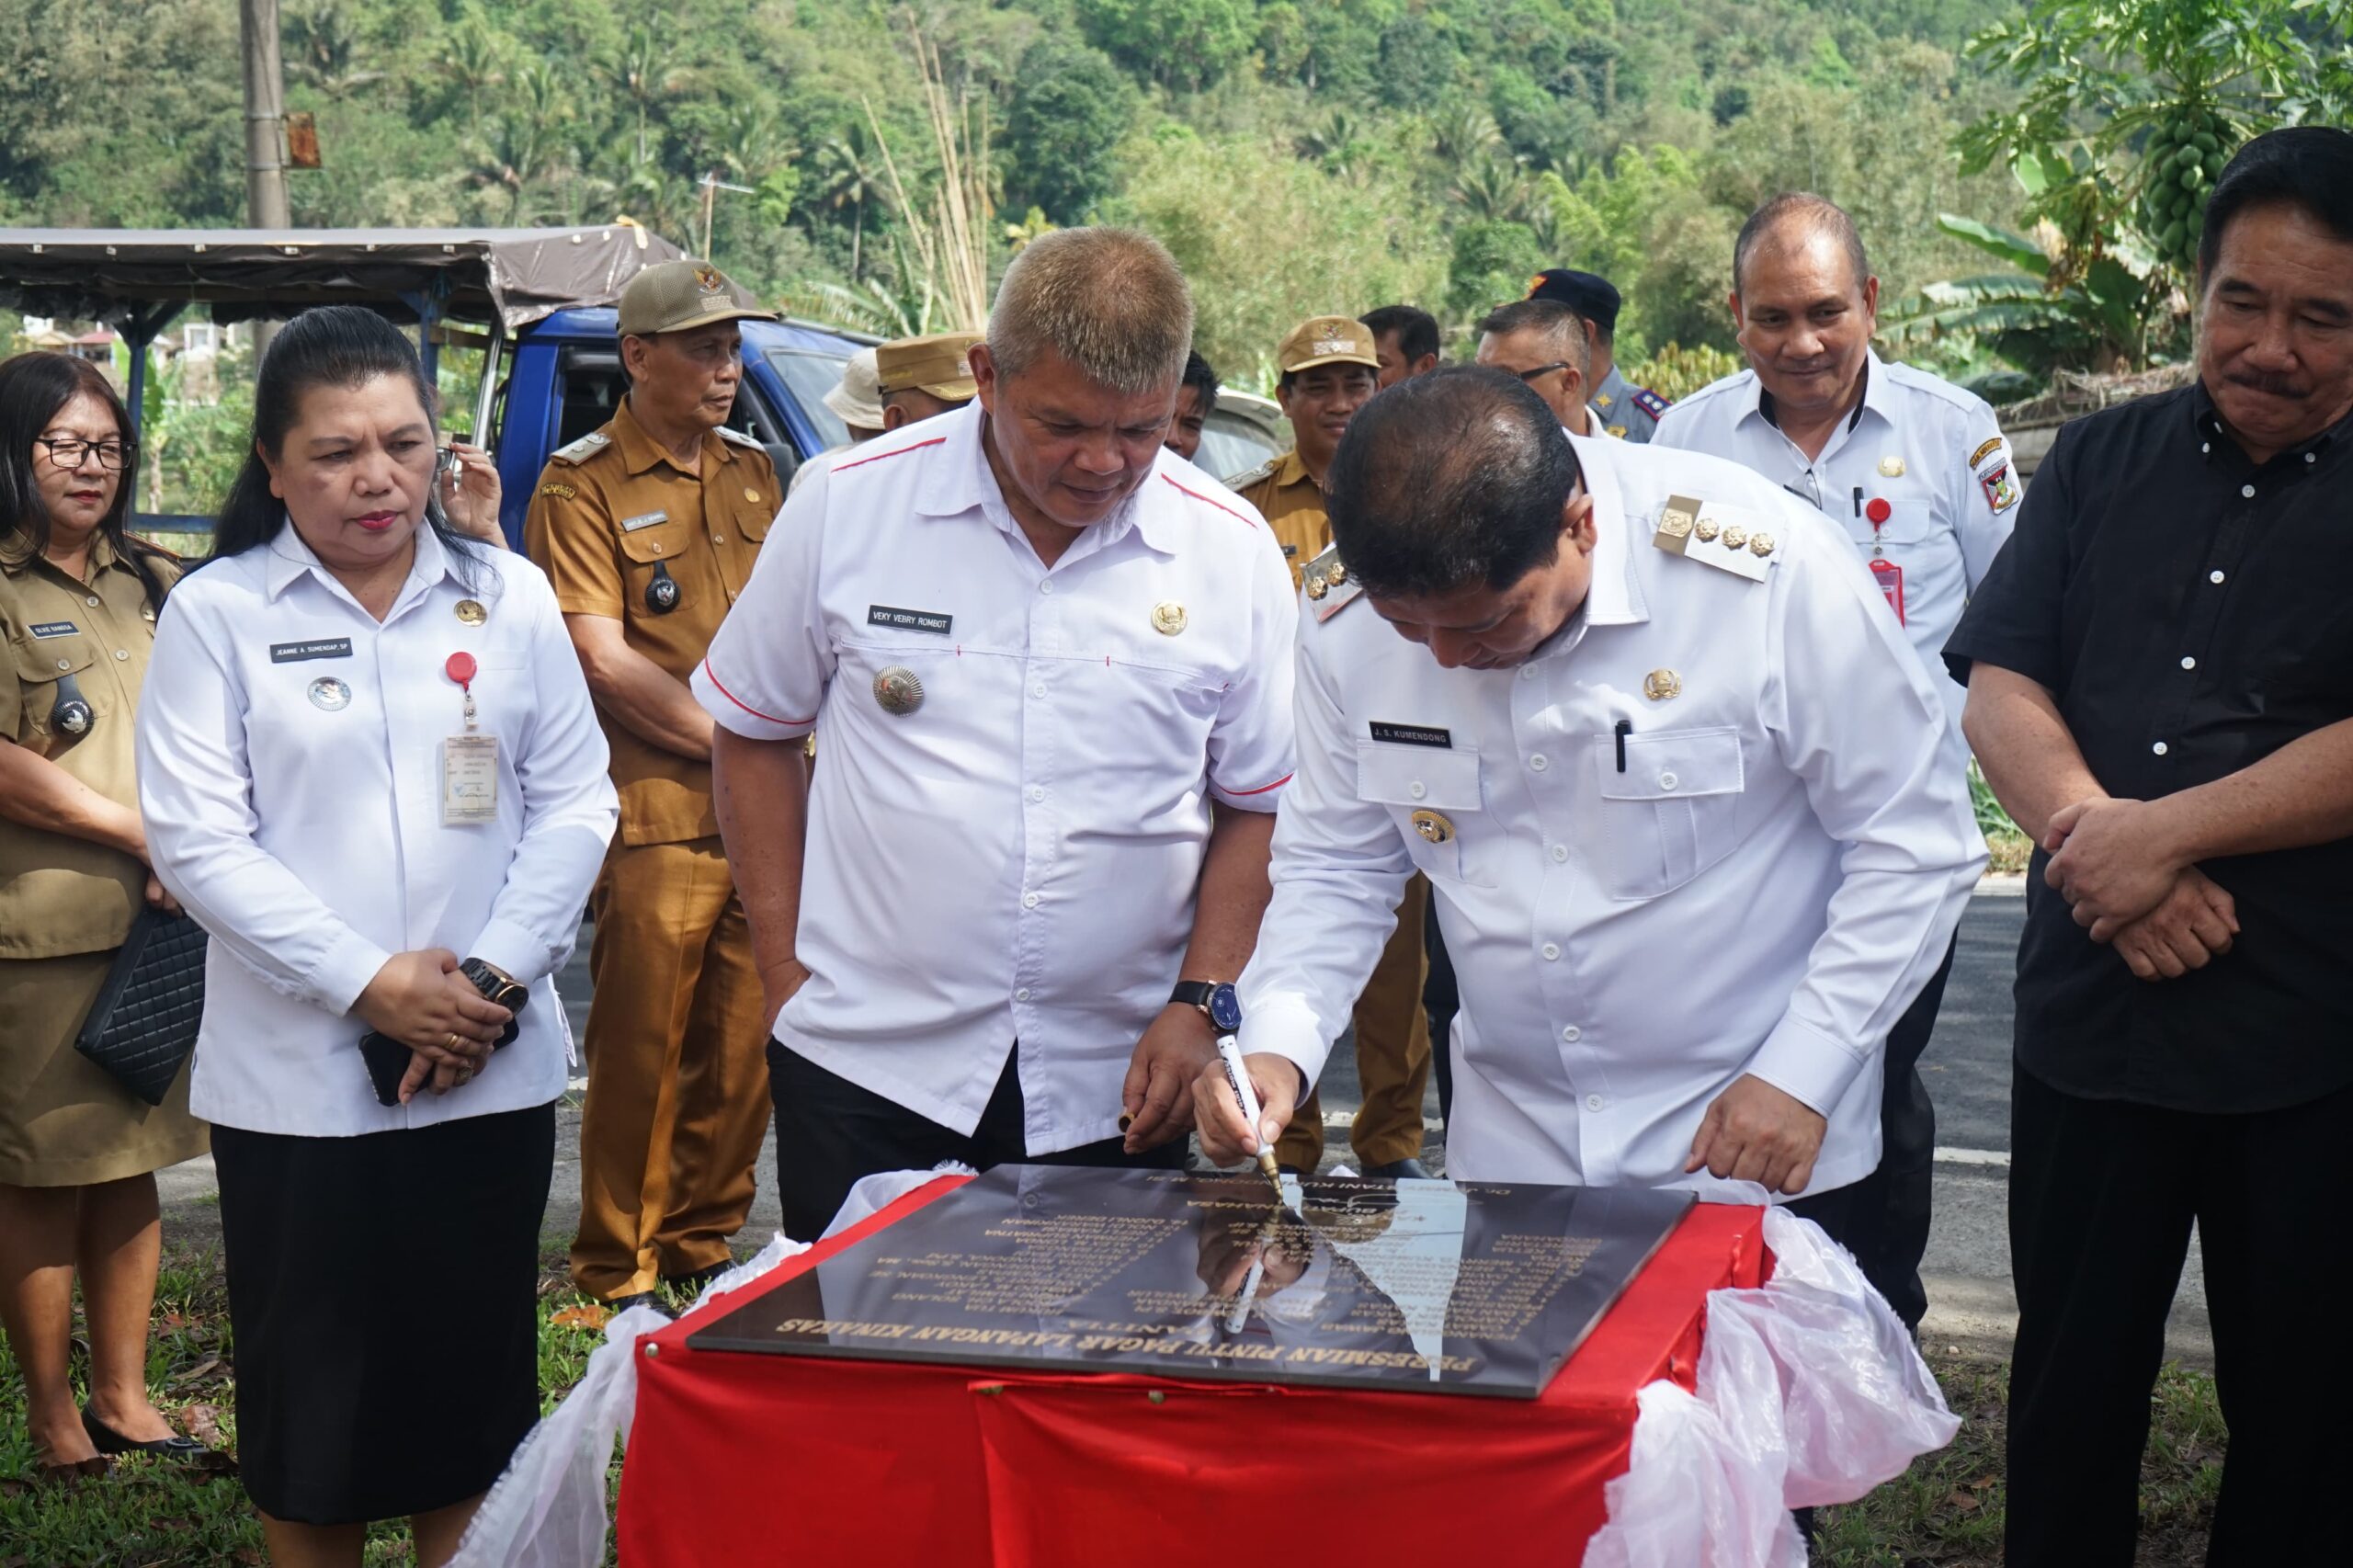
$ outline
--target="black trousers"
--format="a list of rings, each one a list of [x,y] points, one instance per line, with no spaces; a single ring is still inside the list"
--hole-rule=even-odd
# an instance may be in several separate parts
[[[850,1082],[771,1040],[767,1048],[770,1089],[776,1119],[778,1188],[786,1234],[797,1240],[819,1240],[858,1178],[881,1172],[926,1168],[950,1159],[982,1169],[1006,1163],[1182,1170],[1189,1159],[1190,1139],[1183,1137],[1131,1157],[1117,1137],[1045,1155],[1025,1153],[1022,1097],[1017,1069],[1017,1051],[1008,1051],[1004,1069],[973,1133],[963,1135]]]
[[[1844,1239],[1868,1280],[1882,1294],[1907,1327],[1916,1332],[1927,1302],[1919,1271],[1927,1244],[1931,1221],[1936,1123],[1933,1105],[1918,1066],[1929,1042],[1955,957],[1957,936],[1934,975],[1890,1032],[1883,1058],[1884,1078],[1881,1114],[1882,1155],[1880,1166],[1856,1185],[1850,1233]]]
[[[2336,1370],[2353,1281],[2353,1253],[2336,1232],[2335,1202],[2353,1087],[2296,1108],[2248,1114],[2194,1113],[2080,1097],[2055,1089],[2020,1067],[2015,1072],[2008,1228],[2020,1314],[2011,1376],[2006,1560],[2014,1568],[2124,1568],[2134,1561],[2140,1463],[2150,1424],[2150,1393],[2163,1357],[2163,1333],[2195,1221],[2200,1243],[2229,1448],[2206,1562],[2214,1568],[2293,1568],[2347,1559],[2338,1489],[2353,1468],[2353,1425]]]
[[[1429,1027],[1434,1074],[1439,1098],[1441,1121],[1450,1124],[1451,1081],[1450,1023],[1461,1009],[1457,977],[1439,926],[1439,903],[1434,892],[1425,915],[1425,946],[1429,964],[1424,990],[1424,1006]]]

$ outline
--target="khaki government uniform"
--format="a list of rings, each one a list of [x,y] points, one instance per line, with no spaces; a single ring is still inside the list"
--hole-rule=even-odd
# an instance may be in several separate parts
[[[1431,1040],[1422,996],[1428,971],[1423,928],[1429,886],[1419,873],[1409,883],[1397,912],[1397,926],[1353,1012],[1362,1102],[1351,1130],[1351,1147],[1361,1164],[1374,1166],[1420,1155],[1423,1135],[1423,1104],[1431,1069]],[[1306,564],[1330,546],[1329,520],[1320,488],[1294,449],[1226,483],[1261,513],[1281,545],[1297,585]],[[1312,1091],[1277,1145],[1279,1162],[1313,1171],[1324,1152],[1324,1131],[1319,1097]]]
[[[718,834],[709,766],[643,741],[599,707],[620,804],[620,828],[591,898],[593,994],[585,1044],[590,1079],[581,1125],[582,1220],[571,1257],[572,1278],[585,1293],[609,1300],[728,1261],[755,1191],[755,1165],[768,1119],[764,1006],[745,914]],[[705,436],[697,469],[683,468],[637,423],[625,398],[610,423],[553,455],[526,515],[525,547],[551,578],[562,611],[618,619],[629,645],[684,684],[746,583],[784,493],[766,451],[731,430]]]
[[[208,1129],[188,1112],[188,1074],[185,1065],[161,1107],[150,1107],[73,1049],[76,1036],[143,901],[147,871],[138,860],[109,847],[0,818],[0,1183],[28,1187],[82,1186],[142,1175],[206,1153]],[[0,736],[53,763],[101,796],[135,810],[133,722],[156,623],[139,576],[100,534],[93,542],[87,582],[78,582],[18,541],[0,546],[0,631],[10,666],[0,678]],[[58,722],[61,690],[67,676],[91,711],[88,728],[77,736]],[[157,555],[150,562],[166,586],[180,574],[172,557]]]

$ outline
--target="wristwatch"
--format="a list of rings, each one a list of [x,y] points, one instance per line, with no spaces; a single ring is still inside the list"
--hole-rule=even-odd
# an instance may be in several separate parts
[[[1193,1006],[1202,1012],[1219,1034],[1232,1034],[1241,1028],[1242,1014],[1235,987],[1232,983],[1200,981],[1179,982],[1172,990],[1171,1004]]]
[[[468,957],[460,965],[460,971],[488,1001],[506,1008],[513,1014],[494,1047],[502,1047],[515,1039],[519,1029],[519,1015],[529,997],[529,989],[501,969],[477,958]]]

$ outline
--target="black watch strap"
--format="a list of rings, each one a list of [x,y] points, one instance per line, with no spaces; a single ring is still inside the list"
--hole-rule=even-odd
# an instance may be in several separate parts
[[[1203,981],[1186,981],[1177,983],[1173,988],[1170,998],[1171,1004],[1193,1006],[1207,1014],[1211,999],[1217,987],[1218,983]]]

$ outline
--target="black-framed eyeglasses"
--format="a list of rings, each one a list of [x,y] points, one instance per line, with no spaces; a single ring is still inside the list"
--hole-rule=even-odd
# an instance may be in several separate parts
[[[1514,373],[1524,382],[1532,382],[1535,379],[1552,372],[1574,368],[1569,362],[1556,361]]]
[[[95,454],[100,466],[107,470],[119,472],[126,468],[135,454],[135,444],[119,440],[91,443],[76,437],[36,437],[36,444],[45,449],[51,463],[63,470],[73,470],[81,467],[86,454]]]

